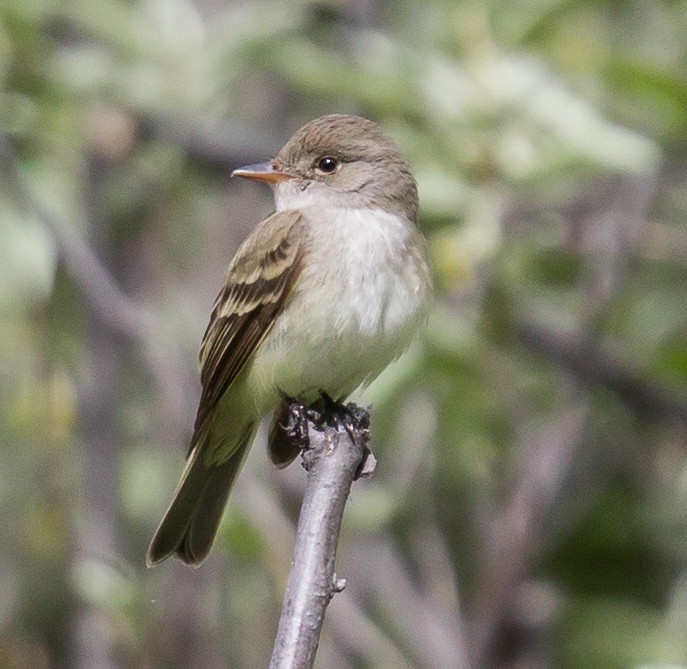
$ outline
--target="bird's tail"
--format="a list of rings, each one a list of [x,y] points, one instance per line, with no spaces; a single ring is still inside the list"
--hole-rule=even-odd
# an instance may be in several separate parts
[[[252,427],[244,432],[239,443],[235,445],[229,458],[220,464],[206,464],[204,456],[206,450],[201,443],[197,444],[190,454],[173,499],[154,535],[146,556],[147,565],[152,566],[164,560],[174,553],[186,564],[199,566],[207,556],[214,542],[232,485],[242,465],[254,432]]]

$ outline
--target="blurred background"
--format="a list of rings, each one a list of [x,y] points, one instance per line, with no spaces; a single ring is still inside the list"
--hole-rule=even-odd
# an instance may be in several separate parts
[[[663,668],[687,665],[687,15],[687,3],[676,1],[391,1],[2,0],[0,15],[0,668],[259,668],[268,663],[291,557],[293,531],[306,475],[297,464],[280,473],[272,469],[258,440],[235,490],[216,548],[200,571],[170,561],[147,571],[144,552],[180,474],[198,397],[197,350],[228,261],[243,237],[273,207],[269,188],[228,178],[231,168],[270,157],[300,124],[326,112],[358,113],[378,121],[393,136],[414,167],[421,195],[423,227],[430,241],[438,297],[427,328],[414,347],[359,399],[373,405],[373,447],[379,461],[375,478],[355,484],[346,514],[336,571],[349,582],[328,610],[316,666],[338,669]]]

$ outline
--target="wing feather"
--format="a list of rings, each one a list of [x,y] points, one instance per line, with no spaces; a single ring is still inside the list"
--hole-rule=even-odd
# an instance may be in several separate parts
[[[215,302],[200,351],[202,394],[196,418],[192,449],[221,397],[231,385],[266,335],[291,294],[302,270],[305,252],[304,219],[298,211],[287,211],[274,214],[263,221],[240,247],[229,268],[226,281]]]

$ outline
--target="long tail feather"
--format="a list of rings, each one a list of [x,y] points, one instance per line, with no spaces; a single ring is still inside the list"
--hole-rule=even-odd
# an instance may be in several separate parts
[[[205,449],[198,447],[191,453],[172,501],[153,537],[146,558],[147,566],[153,566],[175,553],[184,563],[199,566],[207,556],[215,540],[232,485],[242,465],[254,431],[249,429],[238,445],[234,448],[231,457],[219,465],[207,465],[202,455]]]

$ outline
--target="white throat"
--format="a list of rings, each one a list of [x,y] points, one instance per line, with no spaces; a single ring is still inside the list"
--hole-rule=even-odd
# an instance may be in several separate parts
[[[300,187],[294,182],[284,182],[277,185],[274,191],[275,208],[277,212],[296,209],[306,209],[312,207],[321,207],[322,205],[331,201],[326,195],[311,182],[305,182]]]

